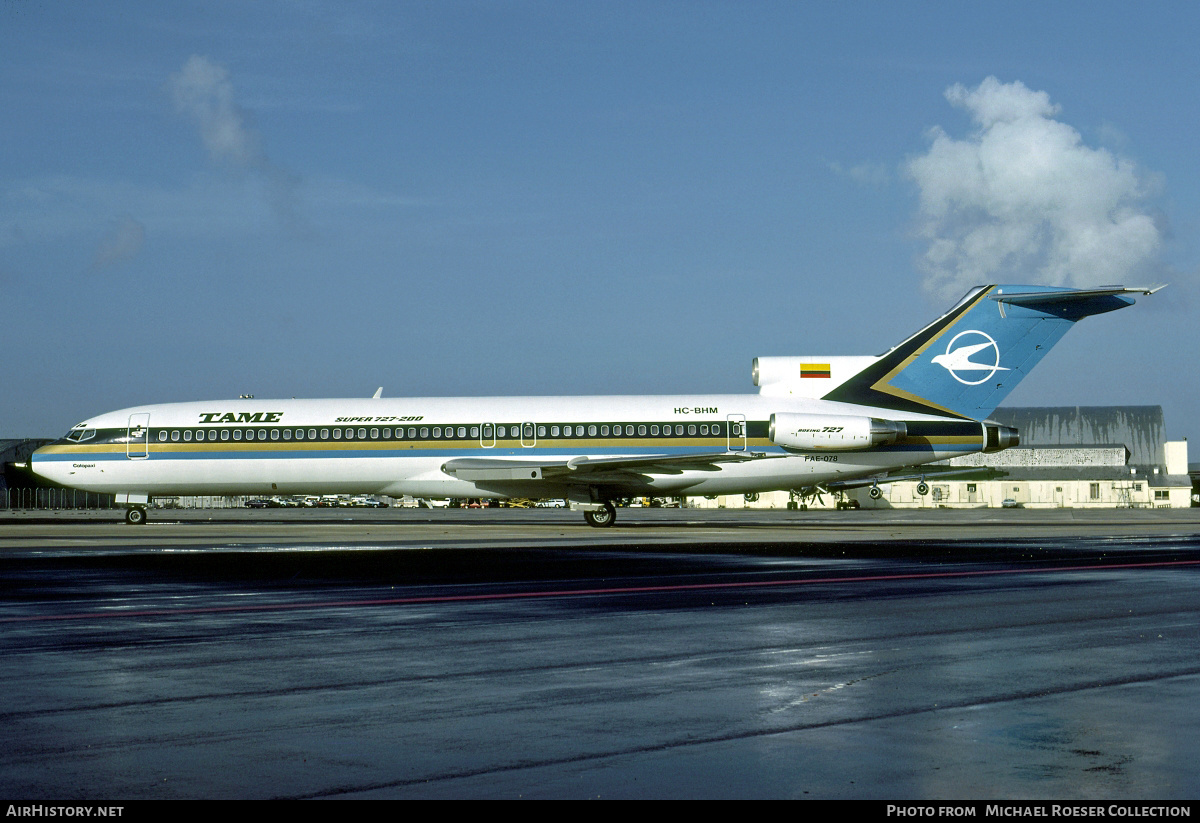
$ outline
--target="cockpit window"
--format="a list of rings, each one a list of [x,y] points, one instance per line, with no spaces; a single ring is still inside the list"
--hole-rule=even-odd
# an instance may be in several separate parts
[[[92,429],[74,429],[66,435],[66,439],[76,442],[82,442],[94,438],[96,434],[96,430]]]

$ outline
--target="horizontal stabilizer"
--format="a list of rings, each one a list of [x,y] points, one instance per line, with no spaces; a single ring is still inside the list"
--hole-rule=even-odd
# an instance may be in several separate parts
[[[998,302],[1028,306],[1046,305],[1080,301],[1087,298],[1132,294],[1151,295],[1164,288],[1168,284],[1161,284],[1151,287],[1139,287],[1107,286],[1090,289],[1067,289],[1055,291],[1023,292],[1004,293],[1002,289],[991,295],[991,299]]]

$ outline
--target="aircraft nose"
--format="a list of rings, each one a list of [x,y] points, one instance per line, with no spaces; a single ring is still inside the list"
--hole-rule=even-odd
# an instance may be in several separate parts
[[[47,447],[43,446],[38,448],[31,452],[25,464],[25,468],[34,475],[57,482],[57,478],[53,477],[52,468],[55,464],[47,458],[49,451]]]

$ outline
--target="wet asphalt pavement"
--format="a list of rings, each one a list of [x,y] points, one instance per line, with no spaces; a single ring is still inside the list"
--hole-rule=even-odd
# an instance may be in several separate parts
[[[2,523],[0,534],[0,794],[26,798],[565,798],[1188,799],[1200,793],[1200,530],[1194,520],[1069,525],[1034,515],[982,530],[945,526],[931,535],[916,521],[842,520],[826,525],[863,524],[851,541],[781,530],[768,517],[712,517],[684,532],[655,530],[663,515],[626,518],[624,530],[588,531],[566,512],[466,522],[453,513],[434,513],[420,535],[381,528],[379,521],[287,523],[264,534],[241,516],[214,524]]]

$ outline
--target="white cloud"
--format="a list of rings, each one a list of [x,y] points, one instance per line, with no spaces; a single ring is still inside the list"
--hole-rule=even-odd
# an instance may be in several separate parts
[[[299,176],[270,161],[263,149],[261,139],[257,132],[247,124],[248,116],[236,103],[233,86],[228,70],[206,57],[194,55],[187,60],[180,72],[171,77],[169,88],[177,110],[191,118],[198,126],[201,138],[212,162],[216,165],[257,175],[264,186],[266,198],[278,218],[291,228],[307,232],[307,228],[299,214]]]
[[[110,231],[102,240],[97,248],[93,257],[93,268],[97,269],[121,264],[133,260],[139,253],[144,243],[146,235],[145,226],[129,215],[124,215],[115,222]]]
[[[848,177],[859,185],[875,188],[885,188],[891,181],[891,173],[886,165],[882,164],[865,162],[848,168],[833,160],[826,165],[833,173]]]
[[[946,91],[947,100],[970,113],[976,129],[964,139],[955,139],[939,127],[932,128],[929,152],[910,160],[906,169],[920,191],[919,235],[929,244],[918,262],[925,275],[925,288],[931,293],[946,298],[975,284],[1001,281],[1079,286],[1119,283],[1138,279],[1156,267],[1163,237],[1145,202],[1154,191],[1133,163],[1102,148],[1087,147],[1076,129],[1054,118],[1060,113],[1045,92],[1032,91],[1019,82],[1005,84],[991,76],[972,90],[956,84]]]
[[[255,168],[265,161],[260,149],[257,135],[246,126],[243,112],[235,105],[233,87],[226,69],[201,56],[193,55],[185,64],[181,72],[171,77],[170,88],[177,110],[191,117],[198,125],[204,145],[214,163],[246,169]]]

